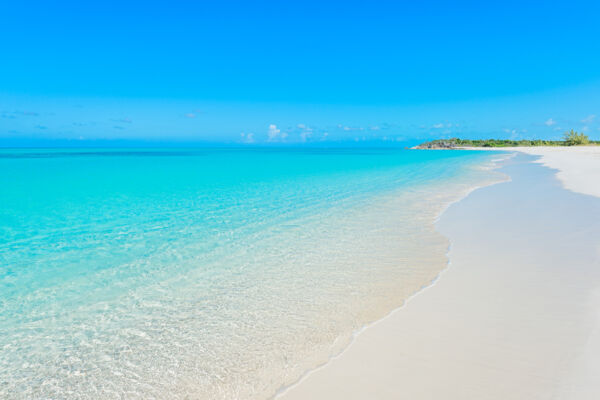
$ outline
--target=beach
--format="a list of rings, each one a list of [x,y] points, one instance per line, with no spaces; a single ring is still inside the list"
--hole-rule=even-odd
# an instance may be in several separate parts
[[[448,253],[449,264],[433,284],[422,290],[385,318],[361,331],[346,350],[323,366],[307,374],[296,384],[281,391],[278,399],[506,399],[596,399],[600,391],[600,364],[597,358],[600,348],[600,201],[600,148],[596,147],[500,149],[516,153],[498,171],[509,176],[509,181],[478,189],[459,202],[452,204],[437,222],[437,229],[451,241]]]
[[[0,149],[0,185],[4,192],[0,214],[0,383],[0,398],[140,398],[261,399],[277,397],[295,399],[377,398],[446,399],[596,398],[598,368],[600,291],[599,286],[600,199],[595,196],[596,150],[591,148],[548,149],[548,157],[526,151],[544,152],[544,148],[501,151],[419,151],[396,149],[72,149]]]
[[[506,150],[520,152],[540,157],[536,162],[546,166],[557,170],[557,177],[566,189],[581,193],[600,197],[600,182],[598,178],[600,175],[600,146],[580,146],[562,147],[552,146],[550,147],[530,147],[520,148],[518,147],[506,148]]]
[[[4,61],[0,75],[0,399],[160,400],[600,400],[600,58],[598,34],[599,1],[537,3],[384,1],[148,2],[52,2],[35,0],[3,2]]]

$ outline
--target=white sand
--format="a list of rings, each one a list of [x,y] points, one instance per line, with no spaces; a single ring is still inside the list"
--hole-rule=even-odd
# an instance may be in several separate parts
[[[566,188],[573,191],[600,197],[600,146],[574,146],[570,147],[520,147],[497,149],[500,150],[512,150],[543,157],[538,162],[548,167],[558,170],[557,176]]]
[[[556,175],[566,189],[594,196],[600,197],[600,146],[578,146],[564,148],[546,147],[512,148],[525,153],[542,157],[537,162],[550,168],[558,170]],[[592,303],[596,305],[596,315],[595,322],[583,351],[566,382],[566,392],[559,393],[563,396],[570,393],[570,397],[563,398],[590,399],[600,399],[600,287],[594,293],[595,298]],[[597,251],[600,253],[600,243]]]
[[[451,206],[441,219],[437,228],[451,240],[450,266],[433,285],[412,298],[406,305],[361,333],[346,351],[281,394],[280,399],[570,399],[599,399],[600,392],[600,275],[600,199],[564,190],[552,171],[531,162],[531,156],[517,156],[504,170],[513,181],[477,190],[462,201]],[[541,163],[561,170],[560,177],[566,187],[583,193],[598,194],[598,150],[547,148],[519,149],[523,152],[542,155]]]

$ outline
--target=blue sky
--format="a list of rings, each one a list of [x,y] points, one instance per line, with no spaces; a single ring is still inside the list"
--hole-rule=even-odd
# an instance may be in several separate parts
[[[437,2],[361,1],[326,2],[309,0],[300,2],[183,2],[140,2],[22,1],[4,2],[0,7],[0,35],[4,38],[0,68],[0,144],[31,143],[58,140],[89,141],[121,139],[155,141],[244,143],[390,142],[448,136],[474,137],[556,138],[572,127],[600,140],[600,36],[597,19],[600,2]]]

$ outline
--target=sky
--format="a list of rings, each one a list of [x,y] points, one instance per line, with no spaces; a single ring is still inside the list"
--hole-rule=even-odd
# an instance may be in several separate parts
[[[337,143],[392,143],[448,137],[481,138],[493,137],[558,139],[567,128],[583,131],[593,139],[600,139],[600,1],[499,1],[251,1],[120,1],[3,1],[0,6],[0,147],[18,144],[136,142],[212,143],[262,145]]]

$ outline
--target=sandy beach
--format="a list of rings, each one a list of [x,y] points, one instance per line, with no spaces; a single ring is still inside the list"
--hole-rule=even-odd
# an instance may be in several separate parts
[[[600,197],[600,146],[583,146],[561,147],[551,146],[549,147],[517,147],[497,149],[491,150],[510,151],[515,151],[540,157],[536,162],[553,169],[557,170],[557,177],[566,189],[581,193]],[[482,150],[482,148],[470,148],[474,150]]]
[[[360,332],[348,348],[324,366],[308,374],[298,383],[280,392],[278,399],[594,399],[600,395],[600,362],[600,220],[600,147],[572,148],[516,148],[517,155],[500,168],[511,180],[477,190],[448,208],[437,224],[437,229],[450,240],[449,265],[433,285],[424,289],[387,317]]]

